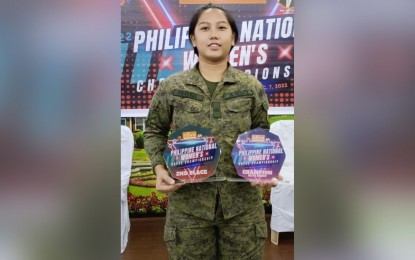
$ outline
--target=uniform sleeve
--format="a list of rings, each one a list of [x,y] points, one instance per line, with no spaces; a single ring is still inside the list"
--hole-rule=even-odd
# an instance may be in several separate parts
[[[168,137],[168,133],[170,129],[171,117],[171,108],[168,101],[168,93],[164,85],[164,81],[162,81],[153,97],[149,110],[148,116],[145,122],[144,141],[144,146],[146,151],[150,158],[153,169],[156,165],[160,164],[165,165],[165,162],[163,156],[164,149],[165,149]]]
[[[264,88],[258,80],[255,86],[255,103],[251,112],[252,117],[251,120],[252,122],[251,129],[256,129],[254,128],[260,127],[266,130],[269,130],[270,126],[268,118],[268,112],[269,104],[267,96],[264,90]]]

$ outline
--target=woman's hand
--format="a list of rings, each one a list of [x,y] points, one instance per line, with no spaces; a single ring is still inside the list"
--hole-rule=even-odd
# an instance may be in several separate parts
[[[156,190],[163,193],[168,194],[180,188],[184,183],[176,183],[174,179],[170,177],[168,172],[165,167],[166,166],[159,164],[161,165],[157,165],[154,167],[154,171],[157,177],[156,180]]]
[[[282,181],[283,179],[284,178],[280,175],[277,176],[277,177],[270,180],[264,181],[252,181],[251,184],[252,186],[256,186],[262,188],[267,188],[276,187],[278,185],[278,181]]]

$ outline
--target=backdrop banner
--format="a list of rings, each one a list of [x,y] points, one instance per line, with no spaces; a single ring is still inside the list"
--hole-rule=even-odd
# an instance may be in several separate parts
[[[133,0],[121,0],[121,91],[121,107],[125,114],[132,116],[143,116],[142,111],[147,111],[153,95],[160,82],[171,74],[188,69],[194,66],[198,59],[193,50],[188,37],[188,24],[193,13],[205,3],[211,2],[219,4],[232,13],[236,21],[239,32],[238,42],[230,54],[230,64],[234,67],[255,76],[262,84],[268,96],[271,108],[294,107],[294,12],[293,1],[266,0],[200,1],[171,0],[167,1]]]

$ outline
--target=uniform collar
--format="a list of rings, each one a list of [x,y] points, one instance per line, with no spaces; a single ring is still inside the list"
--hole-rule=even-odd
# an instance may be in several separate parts
[[[199,62],[197,62],[195,66],[191,69],[186,79],[186,83],[192,85],[197,85],[202,83],[203,82],[203,78],[198,68],[199,66]],[[229,65],[231,64],[228,61],[228,66],[225,72],[222,80],[225,84],[227,82],[231,83],[235,83],[238,81],[236,77],[236,69],[235,69]]]

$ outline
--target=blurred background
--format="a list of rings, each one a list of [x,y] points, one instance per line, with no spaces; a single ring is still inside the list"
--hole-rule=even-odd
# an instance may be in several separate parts
[[[120,3],[103,1],[14,1],[0,4],[0,148],[0,259],[117,259],[119,255],[119,220],[120,78]],[[415,218],[414,199],[414,155],[413,79],[415,35],[413,10],[415,4],[410,1],[296,1],[295,26],[296,120],[295,142],[296,180],[295,207],[296,214],[295,259],[413,259],[415,235],[413,222]]]
[[[412,115],[414,94],[413,81],[414,53],[411,49],[415,42],[414,19],[411,10],[415,6],[409,1],[316,1],[296,1],[296,59],[296,94],[295,173],[297,186],[295,195],[296,225],[295,253],[297,259],[413,259],[415,234],[412,222],[415,216],[413,183],[414,161],[411,157],[414,153],[414,120]]]

